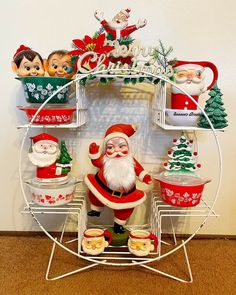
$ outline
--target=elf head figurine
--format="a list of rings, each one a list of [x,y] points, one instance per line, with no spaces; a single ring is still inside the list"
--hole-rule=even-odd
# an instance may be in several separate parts
[[[58,77],[71,78],[72,78],[75,73],[75,69],[71,61],[71,57],[66,50],[56,50],[51,53],[48,57],[46,63],[45,61],[45,66],[46,70],[50,76]]]
[[[91,210],[87,215],[99,217],[102,210],[106,206],[114,210],[114,233],[121,234],[125,232],[123,226],[132,213],[135,207],[144,202],[146,196],[144,192],[137,189],[135,185],[137,177],[141,181],[147,184],[151,183],[151,177],[132,155],[130,147],[130,138],[135,132],[137,127],[135,125],[127,124],[116,124],[109,127],[105,133],[102,151],[99,151],[100,147],[95,143],[91,143],[89,149],[89,156],[93,165],[100,169],[96,175],[92,174],[88,174],[85,178],[85,182],[89,189],[88,197],[91,203]]]
[[[12,65],[12,69],[14,73],[16,73],[19,77],[32,76],[44,76],[45,72],[44,67],[44,63],[42,58],[40,54],[32,50],[28,47],[23,45],[21,45],[17,50],[13,57]]]
[[[38,180],[47,182],[59,181],[66,179],[68,173],[71,169],[71,163],[72,159],[68,153],[64,141],[61,142],[61,146],[59,148],[59,143],[57,138],[49,134],[45,133],[41,133],[41,134],[31,137],[33,143],[32,150],[28,154],[30,160],[33,164],[37,166],[36,175]]]
[[[114,16],[111,21],[107,22],[103,17],[104,13],[96,11],[95,14],[95,18],[100,22],[107,33],[111,36],[113,40],[118,39],[125,37],[129,35],[136,30],[145,26],[147,22],[146,19],[142,20],[140,20],[134,25],[128,26],[128,18],[130,17],[130,13],[131,9],[130,8],[127,8],[123,9]]]

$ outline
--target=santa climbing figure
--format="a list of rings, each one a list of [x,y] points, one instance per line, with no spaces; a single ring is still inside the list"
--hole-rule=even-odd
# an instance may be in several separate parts
[[[33,142],[32,150],[28,154],[30,160],[33,164],[37,166],[36,173],[37,180],[43,182],[58,182],[65,181],[68,177],[67,175],[71,168],[71,163],[64,164],[60,164],[58,160],[61,152],[59,147],[57,138],[49,134],[45,133],[40,134],[35,136],[31,138]]]
[[[145,201],[146,195],[142,190],[138,190],[135,185],[137,176],[140,181],[141,181],[147,184],[151,183],[152,179],[151,177],[131,154],[130,147],[130,141],[129,137],[133,135],[136,130],[136,126],[128,124],[115,124],[108,128],[105,134],[104,142],[102,152],[99,152],[100,147],[95,143],[91,143],[89,149],[89,156],[93,165],[100,170],[95,174],[88,174],[85,178],[85,182],[89,189],[88,196],[91,203],[91,210],[87,215],[99,217],[102,210],[106,206],[114,210],[114,232],[120,234],[125,231],[123,226],[132,213],[135,207],[139,205]]]
[[[138,22],[134,25],[128,26],[128,19],[130,16],[130,8],[125,8],[127,9],[122,9],[120,12],[115,15],[111,21],[107,22],[104,18],[104,14],[105,13],[96,11],[94,15],[97,20],[101,23],[106,32],[110,34],[114,40],[120,39],[130,35],[133,32],[145,26],[147,22],[146,19],[142,20],[138,20]]]

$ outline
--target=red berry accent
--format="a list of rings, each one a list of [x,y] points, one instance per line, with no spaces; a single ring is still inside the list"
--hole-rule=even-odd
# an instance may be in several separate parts
[[[45,195],[46,200],[50,200],[51,198],[51,196],[49,195]]]
[[[177,142],[177,139],[173,139],[173,142]]]
[[[194,152],[193,155],[196,156],[199,154],[196,152]]]
[[[167,166],[169,164],[165,163],[164,162],[164,166]]]
[[[193,140],[189,140],[190,143],[193,143]]]
[[[197,167],[200,168],[201,168],[201,164],[197,164]]]
[[[172,155],[172,151],[168,151],[169,156],[171,153]]]

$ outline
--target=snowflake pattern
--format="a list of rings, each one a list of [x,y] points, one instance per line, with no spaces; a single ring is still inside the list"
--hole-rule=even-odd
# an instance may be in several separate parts
[[[203,193],[194,193],[184,192],[183,194],[177,193],[167,188],[162,188],[161,193],[162,191],[162,197],[164,201],[166,201],[174,206],[182,206],[184,207],[185,205],[189,206],[189,203],[193,205],[193,206],[198,204],[201,198],[202,194]]]
[[[37,115],[35,119],[34,118],[34,123],[43,124],[47,124],[70,123],[72,119],[72,116],[70,115],[47,115],[43,116],[41,115]],[[29,122],[30,121],[31,121],[34,115],[28,115]]]
[[[62,87],[57,85],[56,86],[55,88],[52,84],[48,83],[44,89],[41,84],[37,86],[33,83],[25,83],[24,86],[24,90],[26,99],[29,99],[29,96],[36,99],[38,102],[46,100],[49,97],[59,89]],[[59,100],[62,100],[68,92],[69,87],[66,87],[60,91],[55,97]]]

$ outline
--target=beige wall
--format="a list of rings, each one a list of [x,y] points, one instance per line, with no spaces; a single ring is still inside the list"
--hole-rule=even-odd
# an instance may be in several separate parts
[[[208,60],[214,62],[219,68],[219,86],[224,95],[225,106],[228,113],[229,125],[225,133],[218,133],[223,155],[223,176],[221,192],[215,208],[221,216],[217,220],[210,219],[200,233],[236,235],[236,220],[235,216],[236,208],[236,184],[234,177],[236,141],[235,136],[235,86],[234,77],[236,70],[235,61],[236,39],[234,35],[236,27],[235,13],[236,5],[234,0],[218,1],[212,0],[204,1],[184,0],[176,1],[172,0],[150,1],[114,1],[96,0],[88,2],[70,0],[66,6],[65,2],[48,0],[34,1],[25,0],[20,2],[15,0],[2,3],[2,15],[0,19],[0,26],[1,46],[0,53],[1,65],[0,69],[1,75],[1,140],[0,148],[1,168],[1,179],[0,230],[38,230],[30,216],[21,215],[20,211],[24,203],[19,186],[18,168],[19,144],[24,131],[15,129],[21,120],[21,116],[15,106],[24,103],[18,82],[11,71],[10,64],[13,54],[21,43],[32,47],[46,57],[52,50],[61,48],[70,49],[71,39],[81,38],[86,34],[91,35],[100,27],[93,15],[95,10],[102,10],[108,19],[122,8],[127,6],[132,8],[130,24],[135,22],[139,18],[147,18],[148,22],[147,27],[133,34],[145,45],[156,45],[159,38],[166,44],[174,46],[174,56],[180,59],[191,60]],[[214,181],[207,189],[206,194],[209,199],[213,198],[217,181],[218,169],[216,147],[213,136],[209,132],[198,133],[200,160],[204,174],[213,177]],[[189,232],[193,231],[199,221],[192,220],[184,222],[183,231]]]

